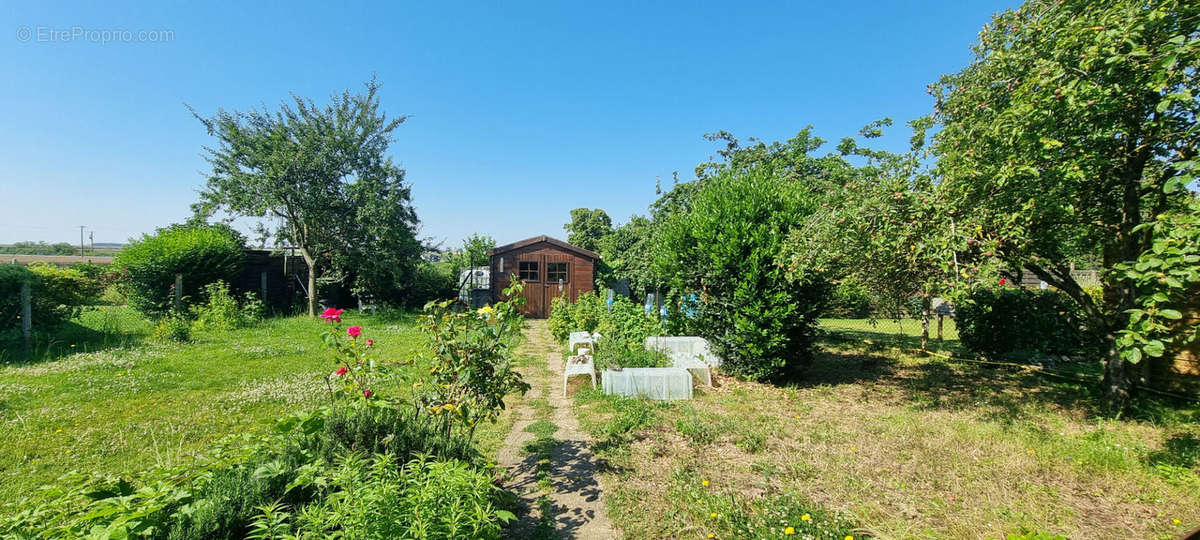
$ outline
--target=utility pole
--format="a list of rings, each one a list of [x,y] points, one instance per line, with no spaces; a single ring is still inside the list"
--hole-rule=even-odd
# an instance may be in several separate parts
[[[85,226],[79,226],[80,230],[80,256],[83,257],[84,255],[84,232]]]

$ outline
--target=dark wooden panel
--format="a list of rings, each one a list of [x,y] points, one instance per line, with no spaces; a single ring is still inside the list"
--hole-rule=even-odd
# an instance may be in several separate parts
[[[517,273],[519,261],[535,261],[539,264],[537,280],[527,280],[524,293],[527,303],[523,311],[530,317],[548,317],[551,300],[563,293],[573,301],[582,293],[594,290],[594,261],[571,250],[565,250],[549,242],[536,242],[496,254],[492,258],[492,294],[494,300],[502,300],[502,292],[509,284],[511,275]],[[547,277],[547,263],[568,263],[566,282],[561,285],[557,282],[549,283]]]

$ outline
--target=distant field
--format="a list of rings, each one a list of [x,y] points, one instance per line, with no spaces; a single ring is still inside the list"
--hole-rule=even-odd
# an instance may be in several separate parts
[[[114,257],[109,255],[88,255],[84,256],[48,255],[26,255],[0,254],[0,262],[7,264],[14,263],[23,265],[27,265],[33,262],[43,262],[61,265],[68,265],[78,263],[90,263],[102,265],[111,264]]]

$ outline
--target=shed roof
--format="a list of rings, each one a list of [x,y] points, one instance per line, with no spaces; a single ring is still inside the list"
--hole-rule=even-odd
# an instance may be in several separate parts
[[[521,248],[538,243],[544,242],[560,248],[594,260],[600,259],[600,255],[592,251],[573,245],[561,240],[545,235],[541,235],[516,242],[497,247],[487,252],[487,256],[491,257],[501,253]]]

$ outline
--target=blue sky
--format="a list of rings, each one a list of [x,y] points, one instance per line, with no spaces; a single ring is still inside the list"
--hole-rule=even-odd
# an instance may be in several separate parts
[[[0,9],[5,35],[0,36],[0,119],[0,244],[23,240],[77,241],[79,224],[95,231],[96,242],[117,242],[186,217],[207,172],[201,147],[212,142],[183,104],[208,115],[221,108],[275,107],[292,92],[321,101],[376,74],[384,84],[380,97],[387,113],[412,116],[397,132],[390,154],[408,171],[423,235],[454,245],[471,232],[487,233],[504,243],[543,233],[561,237],[570,208],[603,207],[618,223],[647,210],[658,177],[668,186],[673,170],[685,178],[717,148],[701,136],[724,128],[741,138],[784,139],[809,124],[827,141],[854,134],[865,123],[887,115],[901,122],[930,112],[927,84],[967,63],[971,43],[991,14],[1016,3],[948,1],[859,3],[848,9],[829,3],[404,2],[380,6],[352,3],[76,3],[8,2]],[[885,143],[902,149],[904,136],[898,132]],[[103,43],[105,30],[119,41]]]

